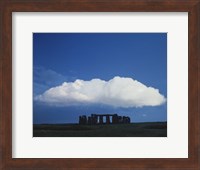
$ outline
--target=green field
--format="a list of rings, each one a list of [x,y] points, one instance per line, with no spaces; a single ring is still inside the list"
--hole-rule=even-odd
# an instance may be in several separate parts
[[[37,124],[33,125],[33,137],[167,137],[167,123],[165,122],[150,122],[146,123],[138,123],[124,124],[94,125],[89,125],[69,124]]]

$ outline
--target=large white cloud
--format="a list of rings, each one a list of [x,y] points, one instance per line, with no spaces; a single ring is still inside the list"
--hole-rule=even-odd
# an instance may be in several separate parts
[[[131,107],[154,106],[157,106],[165,103],[166,99],[163,95],[159,93],[159,90],[152,87],[148,87],[138,81],[131,78],[119,77],[114,77],[112,80],[106,81],[99,79],[93,79],[89,81],[86,81],[78,79],[73,82],[65,82],[61,85],[56,87],[51,88],[42,94],[35,97],[35,100],[47,103],[53,105],[62,106],[66,106],[84,104],[104,104],[116,107],[122,107],[126,108]]]

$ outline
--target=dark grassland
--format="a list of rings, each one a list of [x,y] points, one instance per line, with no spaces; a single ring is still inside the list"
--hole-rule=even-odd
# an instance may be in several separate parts
[[[93,125],[89,125],[69,124],[34,124],[33,127],[33,137],[167,137],[167,122],[149,122],[147,123],[139,123],[123,124]]]

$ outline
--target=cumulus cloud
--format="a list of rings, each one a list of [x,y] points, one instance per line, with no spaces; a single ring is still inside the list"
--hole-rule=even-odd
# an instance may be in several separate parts
[[[65,82],[61,85],[49,89],[42,94],[35,97],[36,101],[44,102],[52,105],[63,106],[67,106],[85,104],[103,104],[116,107],[121,107],[125,108],[134,107],[153,106],[157,106],[162,104],[166,102],[166,98],[161,94],[160,95],[159,90],[152,87],[148,87],[134,79],[125,77],[114,77],[112,80],[106,81],[99,79],[93,79],[89,81],[86,81],[78,79],[73,82]]]

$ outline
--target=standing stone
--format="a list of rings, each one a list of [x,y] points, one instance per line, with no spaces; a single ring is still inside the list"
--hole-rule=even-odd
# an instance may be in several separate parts
[[[88,124],[91,125],[92,123],[92,119],[89,115],[88,120]]]
[[[106,124],[110,124],[110,116],[108,115],[106,115]]]
[[[117,124],[118,122],[118,115],[116,114],[115,113],[112,117],[112,122],[113,124]]]
[[[103,124],[103,116],[101,114],[99,117],[100,119],[99,124]]]

